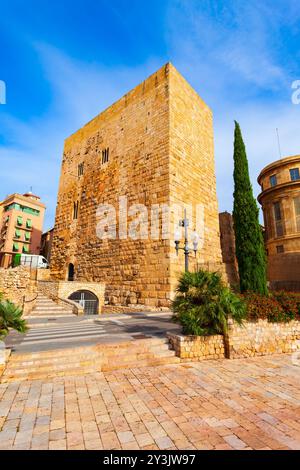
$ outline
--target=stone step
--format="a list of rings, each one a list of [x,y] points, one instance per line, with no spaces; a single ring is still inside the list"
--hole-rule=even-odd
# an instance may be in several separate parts
[[[21,381],[52,377],[58,377],[72,375],[80,375],[95,372],[144,367],[177,363],[181,361],[169,347],[168,340],[159,338],[149,338],[149,339],[113,344],[80,347],[60,350],[46,351],[31,353],[24,353],[12,354],[6,369],[3,374],[2,378],[2,382]]]
[[[44,310],[48,309],[63,310],[70,309],[70,307],[64,307],[60,305],[56,304],[52,304],[48,306],[40,305],[35,306],[33,310]]]
[[[1,382],[4,383],[18,381],[23,381],[53,378],[69,376],[79,376],[91,373],[101,372],[105,372],[123,369],[135,369],[143,367],[154,367],[160,365],[176,364],[180,362],[180,358],[174,356],[172,357],[168,357],[145,359],[137,361],[131,361],[116,363],[106,363],[97,365],[88,363],[75,367],[63,367],[60,369],[52,370],[48,368],[45,370],[40,369],[24,372],[21,374],[12,372],[8,374],[3,374]]]
[[[173,357],[161,358],[154,358],[150,360],[143,360],[136,362],[131,362],[119,364],[107,365],[103,364],[101,368],[101,372],[113,371],[114,370],[126,369],[130,368],[135,369],[143,367],[153,367],[161,365],[175,364],[181,362],[180,358],[174,355]]]
[[[57,313],[60,314],[72,312],[72,310],[62,309],[56,309],[52,308],[50,309],[36,309],[32,310],[32,313],[35,314],[43,314],[45,315],[50,314],[48,315]]]
[[[127,349],[132,351],[135,347],[139,349],[152,347],[158,345],[168,345],[169,341],[165,338],[149,338],[145,339],[130,341],[126,341],[118,343],[112,343],[99,345],[87,346],[82,346],[70,348],[62,349],[57,349],[48,351],[26,352],[23,353],[19,352],[11,356],[11,360],[25,359],[26,360],[42,357],[62,357],[88,353],[92,351],[105,351],[109,354],[117,354],[117,351],[122,351]]]
[[[27,360],[21,359],[13,355],[11,357],[10,364],[10,368],[13,369],[42,366],[55,366],[57,363],[60,364],[67,361],[70,363],[75,362],[79,362],[89,360],[98,360],[102,362],[103,358],[110,359],[114,359],[117,357],[119,361],[122,361],[124,356],[126,359],[133,359],[153,357],[171,357],[174,355],[174,351],[167,349],[162,349],[159,351],[154,352],[150,349],[138,349],[133,348],[122,354],[108,354],[113,352],[111,351],[105,351],[91,352],[84,354],[76,354],[53,357],[48,356],[44,357],[41,352],[40,357],[32,358],[28,358]]]
[[[46,375],[50,372],[55,372],[66,371],[70,369],[80,369],[88,367],[94,367],[94,369],[100,371],[104,369],[111,368],[112,370],[116,367],[118,368],[127,367],[127,364],[134,364],[138,367],[142,364],[150,364],[157,361],[167,361],[174,358],[174,353],[166,355],[155,356],[151,354],[143,353],[136,355],[129,355],[122,358],[118,358],[118,361],[111,361],[106,357],[100,357],[92,359],[78,360],[75,358],[67,363],[43,364],[35,364],[20,368],[18,366],[9,368],[8,374],[3,374],[5,375],[17,377],[27,376],[29,372],[33,373],[34,372],[45,373]]]

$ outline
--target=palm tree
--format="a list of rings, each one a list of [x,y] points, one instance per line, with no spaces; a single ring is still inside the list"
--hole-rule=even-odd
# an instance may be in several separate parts
[[[173,303],[172,308],[174,313],[173,320],[182,325],[184,334],[201,336],[206,335],[219,334],[226,335],[228,329],[227,322],[229,317],[233,318],[238,324],[241,324],[246,315],[246,308],[244,302],[227,287],[223,283],[221,277],[218,273],[212,273],[201,270],[193,273],[186,272],[181,277],[177,289],[177,293]]]
[[[0,293],[0,338],[2,339],[8,335],[9,329],[13,329],[21,333],[25,333],[28,329],[26,322],[22,317],[23,312],[21,307],[18,306],[8,300],[2,300],[2,297]]]

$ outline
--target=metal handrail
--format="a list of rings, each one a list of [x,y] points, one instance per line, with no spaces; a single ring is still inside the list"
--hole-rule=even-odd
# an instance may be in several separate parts
[[[38,295],[37,293],[36,297],[30,300],[26,300],[26,295],[23,296],[23,303],[22,307],[24,310],[25,303],[29,303],[33,302],[37,299]]]

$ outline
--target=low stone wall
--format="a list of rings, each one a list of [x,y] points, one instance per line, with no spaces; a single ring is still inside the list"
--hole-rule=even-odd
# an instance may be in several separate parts
[[[226,357],[232,359],[268,355],[279,353],[293,353],[300,350],[300,321],[292,321],[289,323],[270,323],[266,320],[260,320],[256,322],[245,322],[243,326],[238,325],[232,321],[229,322],[228,336],[224,337],[220,335],[208,336],[204,337],[198,336],[192,336],[176,335],[168,333],[168,337],[173,349],[176,351],[176,355],[184,360],[195,361],[210,359],[217,359]]]
[[[260,320],[256,322],[246,322],[243,326],[239,326],[231,320],[229,323],[228,347],[230,358],[235,358],[256,356],[280,353],[291,353],[299,349],[300,351],[300,321],[292,321],[288,323],[270,323],[266,320]]]
[[[190,361],[196,361],[208,359],[217,359],[224,358],[225,352],[224,339],[222,335],[204,336],[189,336],[177,335],[168,333],[168,338],[172,347],[175,351],[177,356],[183,360]]]
[[[96,295],[99,301],[99,314],[101,314],[104,303],[104,299],[105,285],[100,283],[79,282],[67,281],[57,281],[53,280],[51,281],[39,281],[38,283],[39,291],[53,300],[58,303],[64,304],[68,303],[70,307],[70,304],[77,307],[76,315],[80,315],[83,314],[83,310],[79,305],[72,301],[68,300],[69,296],[73,293],[80,290],[86,290],[91,292]]]
[[[20,306],[24,308],[24,315],[28,314],[33,309],[35,305],[35,301],[37,293],[37,286],[36,282],[32,280],[29,272],[26,267],[20,266],[19,267],[6,269],[0,267],[0,291],[5,299],[9,300]]]

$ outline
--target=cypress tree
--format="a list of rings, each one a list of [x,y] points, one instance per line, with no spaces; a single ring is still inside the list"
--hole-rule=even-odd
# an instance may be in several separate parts
[[[264,295],[267,294],[266,263],[266,256],[262,231],[259,222],[259,211],[254,196],[249,174],[248,162],[244,142],[239,124],[235,120],[234,159],[234,205],[233,216],[236,244],[236,254],[238,262],[240,281],[240,288],[241,292],[250,291],[259,293]]]

